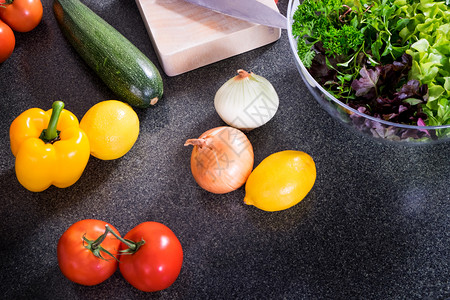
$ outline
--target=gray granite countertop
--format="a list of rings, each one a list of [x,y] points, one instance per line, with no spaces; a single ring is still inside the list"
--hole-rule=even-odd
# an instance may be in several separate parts
[[[50,0],[43,0],[44,18],[33,32],[16,34],[16,48],[10,59],[0,65],[0,110],[2,114],[0,132],[0,200],[1,294],[3,299],[315,299],[442,299],[450,297],[449,268],[449,184],[450,164],[449,144],[413,147],[399,144],[385,144],[353,133],[329,116],[310,95],[295,66],[285,31],[277,42],[175,77],[163,76],[165,91],[163,99],[152,109],[136,111],[141,121],[139,138],[129,153],[117,160],[103,161],[91,157],[84,173],[77,183],[65,190],[52,187],[41,193],[32,193],[24,189],[15,178],[14,159],[9,147],[9,126],[16,116],[30,107],[48,108],[54,100],[61,100],[80,119],[89,108],[99,101],[116,98],[85,64],[63,37],[54,18]],[[214,110],[213,98],[217,89],[240,68],[253,71],[271,81],[280,96],[279,110],[270,122],[247,134],[254,147],[255,166],[273,152],[289,149],[305,151],[315,159],[317,170],[317,180],[312,190],[304,200],[292,208],[280,212],[268,213],[243,204],[244,188],[224,195],[215,195],[202,190],[190,174],[190,147],[183,146],[185,140],[194,137],[213,127],[225,125]],[[55,246],[63,232],[74,222],[88,217],[110,222],[123,234],[143,221],[158,221],[170,227],[180,239],[184,252],[183,268],[177,280],[168,290],[152,293],[140,292],[125,281],[119,271],[102,284],[92,287],[81,286],[67,280],[58,269]],[[160,68],[135,1],[116,0],[89,1],[84,2],[129,39]],[[287,0],[280,0],[279,9],[286,15]]]

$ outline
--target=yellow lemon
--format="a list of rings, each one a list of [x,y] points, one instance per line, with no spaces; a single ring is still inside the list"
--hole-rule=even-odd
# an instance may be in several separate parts
[[[108,100],[97,103],[89,109],[83,117],[80,123],[80,127],[84,130],[89,140],[91,151],[91,155],[103,160],[110,160],[119,158],[126,154],[132,147],[135,143],[139,134],[139,120],[137,115],[130,105],[120,101],[114,100]]]
[[[248,178],[245,188],[246,194],[244,200],[246,204],[254,206],[265,211],[277,211],[289,208],[300,202],[308,193],[312,188],[315,182],[316,176],[316,169],[315,164],[311,156],[304,152],[291,150],[287,150],[272,154],[263,160],[252,172]]]

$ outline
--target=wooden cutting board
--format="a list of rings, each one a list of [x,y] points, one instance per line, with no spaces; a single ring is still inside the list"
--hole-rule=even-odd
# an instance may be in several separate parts
[[[138,6],[160,63],[165,73],[169,76],[175,76],[218,61],[243,53],[274,42],[280,38],[281,29],[259,25],[224,15],[182,0],[135,0]],[[278,11],[274,0],[257,0],[259,1]]]

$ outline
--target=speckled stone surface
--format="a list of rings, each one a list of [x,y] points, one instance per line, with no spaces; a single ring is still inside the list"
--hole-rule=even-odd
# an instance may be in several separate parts
[[[295,67],[285,30],[278,42],[176,77],[164,76],[165,96],[153,109],[137,110],[141,123],[140,135],[132,150],[119,160],[103,161],[91,157],[84,174],[76,184],[66,189],[50,188],[42,193],[30,193],[15,179],[14,158],[9,149],[8,128],[13,119],[23,111],[32,107],[49,108],[53,101],[62,99],[79,120],[95,102],[116,98],[78,56],[63,37],[55,21],[49,0],[44,0],[44,19],[33,32],[17,34],[16,49],[10,59],[0,66],[0,201],[1,299],[444,299],[450,297],[449,268],[449,195],[450,153],[448,144],[420,147],[386,144],[356,135],[329,116],[314,100],[303,83]],[[283,212],[267,213],[243,204],[244,188],[225,195],[213,195],[199,188],[190,173],[190,148],[183,146],[184,141],[214,127],[224,125],[214,109],[213,98],[216,90],[240,68],[250,70],[269,79],[279,94],[280,104],[278,112],[270,122],[248,134],[255,151],[255,165],[274,152],[289,149],[305,151],[314,158],[318,172],[314,188],[304,200],[294,207]],[[57,265],[56,246],[59,237],[72,223],[85,218],[97,218],[111,223],[123,234],[143,221],[157,221],[166,224],[178,235],[184,250],[184,263],[178,280],[168,289],[154,293],[140,292],[128,284],[118,271],[104,283],[93,287],[80,286],[69,281],[61,273]],[[160,68],[137,7],[133,1],[117,0],[83,1],[134,43]],[[287,0],[281,0],[279,5],[281,13],[286,14]]]

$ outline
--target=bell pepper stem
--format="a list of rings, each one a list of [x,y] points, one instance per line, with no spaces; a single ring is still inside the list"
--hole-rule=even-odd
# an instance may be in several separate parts
[[[47,141],[51,141],[57,138],[58,137],[58,133],[56,128],[61,113],[64,107],[64,103],[61,101],[55,101],[52,106],[52,112],[49,123],[47,129],[45,133],[45,138]]]
[[[49,123],[47,129],[45,129],[41,132],[40,139],[44,141],[46,143],[50,143],[52,144],[57,141],[60,140],[59,135],[60,132],[57,130],[57,126],[59,119],[61,113],[64,108],[64,103],[61,101],[55,101],[52,106],[52,112]]]
[[[110,228],[108,225],[105,225],[106,229],[105,233],[109,232],[120,241],[125,244],[128,248],[129,249],[122,250],[121,253],[124,254],[132,254],[138,251],[138,250],[145,242],[144,240],[138,241],[140,242],[135,242],[121,237],[112,230]]]

